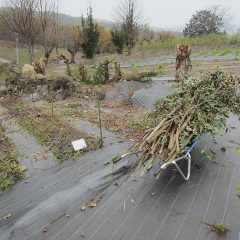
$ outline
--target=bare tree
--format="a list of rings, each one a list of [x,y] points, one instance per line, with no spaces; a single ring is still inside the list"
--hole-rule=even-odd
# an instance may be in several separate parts
[[[227,8],[225,8],[220,5],[215,5],[211,7],[210,10],[218,16],[221,20],[223,24],[222,27],[221,31],[227,31],[231,30],[233,26],[232,25],[233,17],[229,9]]]
[[[84,40],[83,37],[82,31],[81,31],[80,27],[74,26],[65,26],[60,32],[61,35],[64,39],[64,45],[66,45],[67,51],[71,54],[71,58],[70,63],[75,63],[75,57],[77,53],[80,49]]]
[[[55,4],[55,0],[38,0],[38,13],[40,25],[41,34],[43,47],[44,47],[44,54],[46,59],[48,60],[50,56],[51,53],[56,45],[56,15],[55,10],[56,8]]]
[[[119,6],[119,9],[117,13],[118,17],[118,21],[120,22],[123,32],[124,31],[126,38],[126,42],[128,49],[128,54],[130,55],[134,46],[135,45],[137,36],[138,28],[140,20],[140,12],[137,5],[137,0],[122,0],[122,1]]]
[[[29,54],[30,60],[31,63],[34,59],[34,48],[37,36],[38,35],[40,31],[40,27],[39,20],[36,14],[38,4],[37,0],[5,0],[4,5],[4,15],[3,13],[2,21],[10,28],[13,33],[16,33],[27,46]]]
[[[54,11],[54,15],[53,17],[54,19],[53,24],[54,22],[53,27],[54,36],[56,41],[55,42],[56,55],[57,65],[59,62],[59,5],[58,0],[55,1],[57,1],[56,4],[56,11]]]
[[[150,25],[145,24],[143,26],[142,24],[139,28],[138,40],[142,41],[141,42],[145,41],[149,43],[154,37],[154,31],[148,26]]]

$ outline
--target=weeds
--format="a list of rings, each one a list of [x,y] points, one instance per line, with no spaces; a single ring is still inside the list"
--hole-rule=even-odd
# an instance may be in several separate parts
[[[151,77],[157,76],[159,73],[159,71],[157,70],[153,70],[139,71],[135,70],[134,72],[129,72],[131,73],[124,74],[124,79],[128,81],[143,81],[145,80],[150,81]]]
[[[87,84],[98,85],[103,85],[107,83],[105,73],[105,69],[103,64],[98,64],[98,65],[91,68],[89,66],[85,65],[80,65],[78,69],[71,69],[71,74],[76,81],[82,82]],[[121,70],[122,75],[122,79],[129,81],[147,81],[151,80],[151,78],[158,75],[159,73],[164,71],[165,65],[161,64],[153,68],[154,67],[143,69],[142,67],[138,67],[136,64],[132,64],[130,68],[126,69],[124,72]],[[114,68],[110,66],[109,71],[109,75],[111,75],[110,79],[108,80],[114,80],[114,76],[116,72],[114,74]]]
[[[82,113],[81,109],[67,108],[61,108],[59,112],[60,117],[61,116],[70,117],[80,117],[81,115],[81,111]]]
[[[150,128],[150,122],[148,117],[142,117],[144,118],[134,119],[133,119],[130,126],[132,130],[136,131],[137,132],[142,132]]]
[[[0,85],[2,84],[6,84],[5,83],[7,77],[7,73],[0,71]]]
[[[198,67],[202,67],[203,66],[203,62],[198,60],[195,61],[195,66]]]
[[[14,145],[11,144],[9,140],[5,135],[5,131],[2,125],[0,125],[0,191],[2,191],[8,188],[20,179],[22,179],[24,176],[19,163],[17,159],[17,153],[15,149]]]
[[[212,232],[216,233],[217,237],[217,239],[223,239],[225,235],[228,230],[227,226],[223,223],[218,223],[215,225],[210,224],[205,222],[201,222],[203,223],[209,227],[210,227],[210,231],[208,232]]]
[[[201,56],[207,57],[209,54],[210,53],[206,50],[201,50],[201,52],[200,50],[198,54]]]
[[[150,51],[154,52],[164,50],[172,50],[174,51],[176,45],[180,43],[180,42],[191,45],[193,47],[204,47],[208,48],[212,47],[217,48],[229,46],[236,47],[239,45],[240,41],[240,34],[236,34],[231,36],[223,34],[209,34],[211,35],[207,35],[193,38],[187,37],[182,37],[176,36],[170,39],[159,41],[153,41],[149,43],[147,42],[138,43],[136,48],[140,51]],[[208,51],[203,51],[202,54],[204,55],[208,55]]]
[[[121,133],[123,135],[126,137],[133,136],[137,136],[141,133],[141,129],[140,124],[141,120],[139,120],[139,124],[137,127],[137,118],[135,117],[131,117],[119,114],[110,113],[106,112],[102,109],[101,113],[102,123],[104,127],[104,128],[117,134]],[[88,121],[97,125],[99,125],[98,115],[98,111],[96,107],[96,109],[92,109],[82,106],[83,107],[74,109],[70,107],[66,107],[62,108],[57,113],[61,116],[69,116],[73,118],[79,118],[83,120]]]
[[[236,195],[239,199],[240,197],[240,184],[238,184],[237,187],[237,193]]]
[[[77,157],[78,156],[83,153],[83,151],[75,152],[72,147],[71,142],[77,139],[85,138],[88,148],[84,151],[90,150],[95,148],[95,145],[93,137],[87,135],[74,128],[54,115],[36,107],[34,108],[24,103],[20,100],[16,98],[8,98],[3,101],[3,105],[8,109],[11,114],[17,117],[17,122],[25,129],[31,134],[32,134],[37,138],[39,142],[51,151],[52,151],[56,158],[61,161]]]
[[[238,155],[240,155],[240,148],[236,148],[235,153]]]

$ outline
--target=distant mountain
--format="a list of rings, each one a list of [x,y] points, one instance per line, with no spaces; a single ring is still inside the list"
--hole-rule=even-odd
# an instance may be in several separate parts
[[[59,22],[60,24],[73,25],[79,25],[81,20],[81,17],[73,17],[69,15],[62,13],[60,13],[59,16]],[[111,28],[115,25],[114,22],[106,20],[99,19],[95,19],[96,22],[100,25],[102,25],[106,27],[107,28]]]
[[[60,13],[59,16],[59,20],[60,24],[77,25],[79,25],[81,20],[81,17],[73,17],[69,15],[62,13]],[[184,28],[183,26],[174,27],[170,28],[161,28],[153,26],[151,28],[155,31],[168,31],[175,32],[181,35]],[[111,28],[115,26],[115,23],[112,21],[100,19],[95,19],[97,23],[106,27],[107,28]]]

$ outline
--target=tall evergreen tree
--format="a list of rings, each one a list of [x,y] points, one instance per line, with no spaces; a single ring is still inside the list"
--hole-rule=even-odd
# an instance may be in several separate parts
[[[111,29],[112,41],[115,47],[118,54],[122,54],[124,46],[126,42],[126,37],[122,29],[118,30],[119,29],[113,29],[112,31]]]
[[[82,32],[84,40],[82,46],[83,51],[87,58],[89,59],[93,58],[96,53],[100,34],[97,29],[97,23],[96,25],[93,18],[92,9],[91,7],[90,7],[87,14],[87,17],[85,18],[82,17],[81,22]]]
[[[131,55],[132,50],[137,40],[138,30],[140,19],[140,13],[137,6],[138,0],[122,0],[120,3],[118,13],[117,11],[118,16],[118,20],[121,25],[121,27],[126,37],[126,43],[128,50],[128,55]]]

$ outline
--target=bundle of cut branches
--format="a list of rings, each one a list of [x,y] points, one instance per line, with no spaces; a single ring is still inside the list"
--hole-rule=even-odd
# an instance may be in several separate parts
[[[141,152],[141,154],[135,167],[140,166],[144,166],[146,170],[159,155],[161,160],[168,162],[174,160],[177,156],[185,151],[189,147],[196,137],[206,134],[216,135],[226,127],[226,120],[230,113],[240,114],[240,97],[238,93],[239,79],[230,74],[217,69],[214,73],[204,75],[197,77],[187,77],[176,87],[175,92],[164,99],[156,103],[154,112],[150,114],[149,119],[151,119],[153,128],[147,130],[144,134],[135,144],[131,150]]]
[[[176,70],[177,70],[181,67],[182,63],[186,60],[188,60],[190,65],[191,65],[190,56],[191,52],[191,48],[190,45],[186,44],[178,44],[176,47],[176,51],[177,55],[176,60]]]

